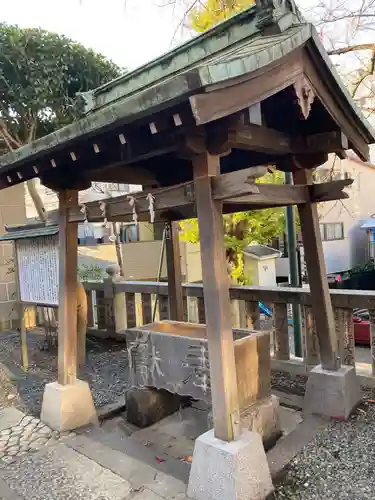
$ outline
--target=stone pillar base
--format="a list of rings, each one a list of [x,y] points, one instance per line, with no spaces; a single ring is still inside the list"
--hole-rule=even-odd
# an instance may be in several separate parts
[[[77,380],[75,384],[69,385],[61,385],[57,382],[50,383],[45,386],[41,415],[41,421],[50,427],[55,430],[62,431],[73,430],[86,425],[97,422],[97,416],[88,382]]]
[[[180,406],[180,397],[165,390],[159,390],[152,388],[137,388],[133,387],[126,392],[127,421],[142,428],[149,426],[179,410]]]
[[[193,458],[188,487],[188,496],[196,500],[263,500],[274,490],[265,452],[259,434],[245,430],[237,441],[225,442],[215,438],[214,431],[210,430],[198,438],[195,443]]]
[[[329,371],[325,370],[319,365],[314,368],[310,373],[307,383],[304,401],[304,413],[317,414],[342,420],[348,418],[350,414],[360,401],[361,397],[360,385],[354,367],[345,365],[336,371]]]
[[[279,401],[277,397],[272,394],[270,397],[257,401],[252,405],[240,412],[241,427],[250,431],[259,433],[262,438],[264,447],[266,451],[271,448],[282,435],[279,417]]]

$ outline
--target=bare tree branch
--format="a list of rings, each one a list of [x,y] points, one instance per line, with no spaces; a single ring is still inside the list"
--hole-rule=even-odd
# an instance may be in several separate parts
[[[350,52],[353,52],[367,50],[374,50],[375,44],[371,43],[365,43],[367,44],[362,44],[352,45],[344,47],[331,50],[327,51],[329,55],[339,55],[346,54]]]

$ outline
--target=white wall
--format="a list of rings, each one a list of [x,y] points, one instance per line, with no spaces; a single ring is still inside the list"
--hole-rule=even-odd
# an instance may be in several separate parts
[[[270,259],[258,261],[258,277],[260,286],[269,287],[277,287],[276,278],[276,271],[275,258]]]
[[[318,206],[320,222],[325,223],[344,222],[344,240],[324,241],[323,246],[327,273],[333,273],[349,269],[355,266],[366,262],[366,254],[367,242],[366,231],[360,229],[362,222],[370,217],[375,211],[375,197],[374,193],[375,183],[375,167],[350,157],[349,159],[341,160],[337,158],[333,161],[332,155],[329,162],[320,168],[341,172],[343,178],[346,171],[355,182],[346,191],[349,195],[349,199],[323,203]]]

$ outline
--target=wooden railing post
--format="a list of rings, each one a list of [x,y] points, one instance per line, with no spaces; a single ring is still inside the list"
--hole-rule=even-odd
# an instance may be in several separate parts
[[[169,315],[171,320],[178,321],[183,321],[183,296],[182,289],[181,266],[181,261],[179,241],[179,227],[178,222],[169,222],[165,224],[166,238],[166,252],[167,270],[168,284],[169,306]]]
[[[374,375],[375,377],[375,309],[370,309],[369,311],[370,327],[371,349],[372,369],[372,375]]]
[[[104,308],[104,322],[105,330],[112,333],[116,331],[115,315],[114,304],[114,299],[115,297],[113,279],[114,275],[110,274],[108,278],[104,278],[103,282],[104,294],[104,300],[103,304]]]
[[[336,333],[338,341],[338,350],[342,365],[355,366],[355,349],[354,334],[353,313],[352,309],[340,308],[334,308],[335,319]]]
[[[287,304],[280,303],[276,303],[273,310],[274,312],[274,355],[275,359],[280,360],[290,360],[290,354],[288,323],[288,315]]]
[[[304,347],[303,351],[304,361],[307,366],[317,366],[320,362],[320,358],[319,341],[316,328],[316,324],[311,306],[305,306],[303,309],[303,313],[304,327],[303,331],[304,339]]]
[[[88,328],[93,328],[95,323],[94,320],[94,311],[93,306],[92,293],[93,293],[91,289],[85,289],[87,300],[87,324]],[[85,286],[84,282],[83,285]]]
[[[198,320],[199,324],[205,324],[206,322],[205,305],[204,298],[202,297],[198,297],[197,300],[197,306]]]
[[[246,313],[248,329],[249,328],[256,330],[260,330],[260,314],[259,305],[257,301],[246,301],[245,304]]]
[[[111,323],[107,323],[108,329],[117,332],[126,330],[127,326],[127,320],[125,298],[125,294],[116,290],[116,285],[121,279],[119,265],[112,265],[107,267],[106,271],[109,276],[109,280],[105,280],[105,297],[106,301],[105,306],[107,310],[107,321],[111,321]]]
[[[169,303],[169,296],[159,294],[158,298],[159,312],[159,316],[160,320],[169,320],[170,318]]]
[[[127,324],[127,328],[132,328],[136,326],[137,325],[136,312],[136,308],[135,293],[126,292],[125,295],[126,318]]]
[[[152,322],[152,301],[151,294],[146,293],[142,293],[141,295],[142,311],[142,315],[143,325],[148,324]]]

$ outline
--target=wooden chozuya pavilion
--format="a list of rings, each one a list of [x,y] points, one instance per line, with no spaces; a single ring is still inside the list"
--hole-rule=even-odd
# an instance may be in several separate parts
[[[232,331],[229,310],[229,286],[224,252],[222,213],[297,204],[300,217],[322,365],[312,371],[307,388],[306,407],[323,414],[346,417],[360,398],[354,367],[341,366],[324,263],[316,203],[348,197],[342,189],[351,182],[346,180],[314,185],[312,170],[326,161],[328,153],[345,154],[345,150],[353,149],[363,161],[369,157],[369,144],[375,141],[374,132],[355,106],[335,71],[313,26],[305,22],[292,1],[257,0],[255,6],[148,64],[84,95],[87,114],[83,119],[0,158],[0,188],[4,189],[37,176],[49,187],[59,192],[60,253],[59,258],[59,340],[58,381],[46,387],[41,417],[56,428],[77,427],[92,420],[94,412],[89,386],[76,378],[76,322],[77,222],[83,219],[82,209],[78,205],[78,191],[87,188],[91,181],[109,181],[142,184],[145,191],[130,200],[126,197],[107,200],[105,206],[94,203],[86,205],[87,220],[132,220],[135,212],[140,220],[148,218],[151,209],[156,220],[174,221],[197,216],[199,221],[214,424],[214,431],[197,439],[188,493],[196,499],[210,498],[237,499],[264,498],[273,489],[261,441],[251,432],[241,430]],[[268,164],[293,173],[294,185],[254,184]],[[169,281],[173,319],[181,319],[182,303],[178,272]]]

